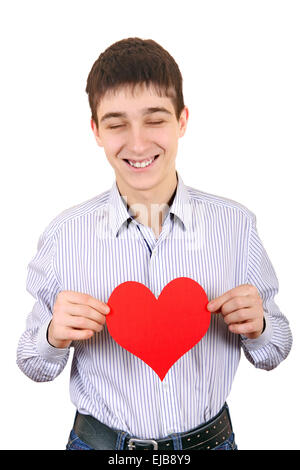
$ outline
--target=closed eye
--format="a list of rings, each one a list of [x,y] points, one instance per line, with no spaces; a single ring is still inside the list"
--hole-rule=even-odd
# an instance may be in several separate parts
[[[154,125],[158,125],[163,123],[164,121],[162,120],[160,121],[152,121],[145,124]],[[115,129],[119,128],[124,127],[124,124],[120,125],[109,126],[109,129]]]
[[[122,127],[124,125],[118,125],[114,126],[109,126],[110,129],[114,129]]]

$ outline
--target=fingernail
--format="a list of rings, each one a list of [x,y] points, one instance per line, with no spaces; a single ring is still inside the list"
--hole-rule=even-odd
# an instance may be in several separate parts
[[[105,312],[108,313],[110,312],[110,310],[109,306],[106,306],[105,308]]]
[[[213,310],[214,306],[215,305],[213,301],[212,301],[208,303],[207,308],[209,310]]]

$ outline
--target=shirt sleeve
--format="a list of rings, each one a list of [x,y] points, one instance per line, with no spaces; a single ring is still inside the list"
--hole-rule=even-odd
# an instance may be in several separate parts
[[[259,237],[256,227],[256,219],[254,215],[252,222],[249,241],[248,262],[247,283],[255,286],[258,290],[263,302],[264,315],[266,324],[264,331],[257,339],[249,339],[241,335],[241,344],[246,357],[255,367],[267,370],[274,369],[282,361],[286,358],[290,351],[292,344],[292,336],[288,321],[273,299],[278,292],[279,287],[277,278],[274,269]]]
[[[49,344],[47,340],[47,329],[52,317],[52,311],[56,296],[61,289],[60,284],[54,270],[53,261],[55,254],[55,245],[53,237],[47,235],[47,228],[40,237],[38,242],[37,253],[28,265],[27,282],[26,287],[28,292],[34,297],[36,301],[31,312],[27,317],[26,328],[19,341],[17,351],[17,363],[20,369],[29,377],[33,380],[39,382],[50,381],[60,374],[67,362],[69,354],[69,348],[63,349],[56,348]]]

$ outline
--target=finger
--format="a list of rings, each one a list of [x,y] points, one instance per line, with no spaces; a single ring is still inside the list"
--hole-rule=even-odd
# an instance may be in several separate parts
[[[109,306],[105,303],[88,294],[76,292],[74,291],[65,291],[61,292],[66,300],[71,303],[84,305],[88,305],[103,314],[108,314],[110,310]]]
[[[99,332],[103,330],[104,325],[84,317],[78,316],[70,316],[68,319],[67,327],[76,329],[85,330],[90,330],[94,332]]]
[[[230,313],[224,315],[224,322],[228,325],[230,325],[236,323],[240,323],[244,322],[251,321],[255,318],[255,313],[253,309],[251,308],[243,308],[245,309],[240,309]]]
[[[81,316],[94,321],[101,324],[104,324],[106,320],[105,315],[102,314],[97,310],[87,305],[75,304],[71,304],[70,306],[65,308],[65,312],[73,316]]]
[[[92,330],[77,329],[71,328],[65,328],[64,330],[63,339],[69,341],[79,341],[86,340],[90,338],[94,335],[94,331]]]
[[[251,299],[249,296],[238,296],[240,297],[235,297],[231,299],[226,302],[221,306],[220,311],[223,315],[227,315],[231,313],[242,309],[251,308],[252,304]]]
[[[207,309],[212,312],[218,313],[224,303],[227,302],[233,298],[239,296],[245,296],[249,295],[252,291],[253,286],[246,284],[245,285],[241,285],[234,288],[226,292],[225,293],[209,302],[207,306]]]
[[[220,310],[225,303],[229,301],[234,297],[234,292],[233,294],[231,289],[230,291],[228,291],[222,295],[214,299],[208,303],[207,308],[210,311],[215,313],[219,313],[221,311]]]
[[[260,329],[257,324],[257,322],[250,321],[248,322],[231,324],[228,328],[232,333],[246,335],[244,336],[250,335],[254,333],[256,333],[261,330]]]

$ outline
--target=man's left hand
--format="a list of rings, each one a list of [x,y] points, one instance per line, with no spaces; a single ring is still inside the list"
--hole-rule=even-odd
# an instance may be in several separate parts
[[[208,310],[214,313],[221,313],[225,322],[232,333],[241,334],[250,339],[255,339],[259,337],[263,331],[264,319],[263,302],[255,286],[249,284],[245,284],[236,287],[226,292],[222,295],[209,302],[207,306]]]

